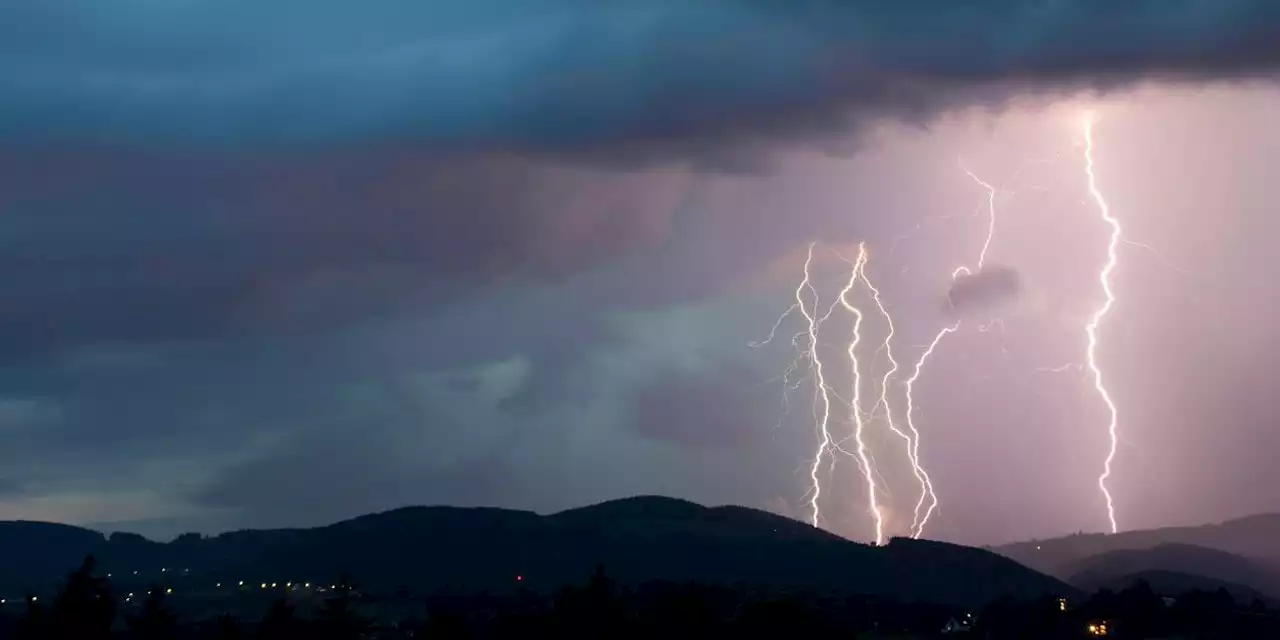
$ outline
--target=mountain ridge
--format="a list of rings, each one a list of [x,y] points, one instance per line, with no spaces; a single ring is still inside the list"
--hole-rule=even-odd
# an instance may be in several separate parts
[[[1280,601],[1280,527],[1280,514],[1267,513],[1252,515],[1211,524],[1130,531],[1114,534],[1078,534],[1043,540],[1033,540],[994,547],[990,549],[1032,568],[1065,581],[1082,590],[1091,591],[1102,588],[1118,588],[1142,579],[1166,591],[1197,588],[1215,590],[1220,587],[1241,597]]]
[[[986,550],[939,542],[896,539],[882,547],[858,543],[782,516],[743,507],[708,507],[673,498],[638,496],[548,514],[494,508],[408,507],[360,516],[314,528],[233,531],[209,537],[186,535],[166,543],[120,532],[107,537],[83,528],[58,529],[72,544],[47,546],[40,554],[18,553],[3,544],[8,530],[31,532],[31,526],[0,523],[0,564],[0,588],[12,590],[37,582],[52,584],[90,552],[98,557],[103,570],[139,583],[160,580],[196,585],[335,580],[347,572],[368,589],[391,591],[402,587],[411,591],[549,589],[580,582],[600,564],[623,585],[659,580],[840,592],[974,607],[1003,596],[1025,597],[1076,592],[1068,585]],[[31,535],[17,535],[13,540],[31,539]]]
[[[1038,539],[986,547],[996,552],[1012,558],[1025,565],[1061,578],[1083,559],[1106,552],[1130,549],[1148,549],[1164,544],[1181,544],[1212,549],[1250,558],[1265,558],[1280,559],[1280,513],[1265,513],[1246,516],[1210,524],[1126,531],[1115,534],[1076,534],[1045,539]]]

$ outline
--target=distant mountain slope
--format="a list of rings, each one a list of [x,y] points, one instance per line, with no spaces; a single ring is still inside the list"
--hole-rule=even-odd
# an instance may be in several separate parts
[[[0,522],[0,589],[0,598],[14,595],[13,588],[38,577],[45,577],[65,572],[71,559],[101,549],[106,543],[106,537],[98,532],[72,526],[50,523],[22,521]]]
[[[1119,550],[1093,556],[1080,561],[1068,582],[1086,591],[1091,591],[1126,577],[1149,572],[1162,572],[1184,576],[1195,576],[1206,582],[1217,582],[1227,585],[1238,585],[1273,598],[1280,598],[1280,573],[1263,563],[1244,557],[1213,549],[1181,544],[1167,544],[1144,550]]]
[[[986,550],[926,541],[895,540],[882,549],[856,543],[786,518],[741,507],[710,508],[671,498],[637,497],[544,516],[517,510],[414,507],[367,515],[320,528],[232,532],[209,538],[183,537],[170,543],[155,543],[136,536],[113,534],[108,540],[91,531],[53,525],[67,540],[67,544],[44,544],[28,549],[0,544],[0,558],[23,557],[0,577],[7,594],[23,585],[52,583],[90,551],[98,555],[105,570],[141,583],[161,579],[198,585],[298,581],[330,581],[347,571],[368,590],[392,590],[402,586],[418,593],[443,589],[467,590],[552,589],[584,580],[598,563],[623,584],[659,579],[859,593],[974,607],[1005,595],[1032,597],[1046,593],[1075,594],[1069,586]],[[0,523],[0,540],[29,540],[31,523]]]
[[[1035,540],[996,547],[994,550],[1025,565],[1061,578],[1069,577],[1079,562],[1088,557],[1108,552],[1126,549],[1147,549],[1166,544],[1182,544],[1214,549],[1250,558],[1280,558],[1280,514],[1266,514],[1232,520],[1217,524],[1191,527],[1180,527],[1124,532],[1117,534],[1081,534],[1046,540]]]
[[[1095,592],[1102,589],[1118,592],[1131,587],[1141,582],[1146,582],[1157,595],[1175,597],[1193,591],[1216,591],[1220,589],[1226,590],[1238,603],[1250,603],[1256,599],[1267,603],[1270,607],[1276,605],[1276,600],[1261,592],[1247,586],[1195,575],[1171,571],[1157,570],[1149,570],[1112,578],[1104,582],[1087,583],[1087,589]]]

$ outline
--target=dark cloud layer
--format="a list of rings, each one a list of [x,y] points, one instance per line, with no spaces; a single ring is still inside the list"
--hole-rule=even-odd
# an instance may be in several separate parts
[[[518,500],[519,483],[514,482],[500,460],[489,458],[461,461],[445,467],[429,467],[396,458],[397,443],[388,439],[386,431],[366,424],[351,424],[345,429],[332,430],[321,427],[289,439],[278,454],[237,464],[190,497],[197,505],[234,510],[242,521],[257,526],[286,526],[309,525],[342,519],[358,513],[389,509],[411,504],[497,505]]]
[[[667,171],[624,173],[558,167],[511,156],[440,156],[427,153],[343,151],[313,156],[287,155],[31,153],[0,151],[1,280],[7,293],[0,353],[8,356],[41,355],[80,343],[185,341],[249,335],[284,335],[347,325],[396,310],[435,306],[473,294],[478,283],[560,279],[618,254],[663,243],[687,177]]]
[[[399,0],[359,3],[246,0],[168,4],[129,0],[99,10],[65,2],[17,2],[0,7],[0,136],[13,142],[94,140],[144,145],[177,141],[252,147],[281,143],[323,144],[368,140],[415,140],[444,146],[588,149],[621,144],[634,156],[661,148],[683,155],[704,141],[731,139],[747,146],[769,134],[806,134],[881,115],[923,116],[956,103],[999,96],[990,85],[1080,86],[1116,83],[1149,75],[1196,77],[1249,75],[1280,63],[1280,7],[1269,0],[1098,1],[1001,0],[965,5],[939,1],[723,0],[694,3],[660,0],[600,3],[583,0],[492,0],[422,3]]]
[[[927,249],[928,228],[894,253],[881,245],[927,215],[943,220],[984,196],[951,165],[961,137],[940,133],[919,145],[891,131],[892,153],[858,146],[881,120],[928,124],[947,109],[1132,85],[1145,79],[1236,80],[1270,73],[1280,62],[1280,5],[1268,0],[994,1],[722,0],[517,0],[336,2],[321,0],[121,0],[103,6],[48,0],[0,3],[0,383],[0,432],[6,437],[0,507],[42,517],[84,518],[142,501],[119,518],[181,513],[177,507],[233,513],[236,525],[309,524],[407,503],[495,504],[549,509],[641,491],[747,502],[803,489],[791,472],[811,451],[805,411],[792,411],[782,438],[757,437],[778,418],[778,389],[756,385],[786,365],[761,352],[757,376],[731,363],[789,301],[807,240],[875,245],[877,273],[907,345],[936,333],[937,280],[970,255],[983,228],[953,216],[960,230]],[[932,457],[953,461],[952,484],[962,485],[1011,420],[991,416],[1009,390],[970,414],[947,398],[949,381],[981,380],[952,353],[949,345],[920,388]],[[1060,218],[1089,237],[1067,242],[1046,207],[1036,207],[1020,236],[1017,216],[1000,219],[997,255],[1047,234],[1057,249],[1013,260],[1036,284],[1074,282],[1099,256],[1049,259],[1099,245],[1076,208]],[[1177,154],[1149,151],[1121,160],[1125,132],[1099,122],[1099,163],[1109,190],[1129,191],[1125,166],[1148,170]],[[1146,366],[1176,337],[1210,333],[1174,324],[1150,351],[1116,352],[1115,361]],[[1135,239],[1148,240],[1139,211],[1168,212],[1170,202],[1116,203]],[[1093,497],[1093,450],[1063,442],[1081,458],[1065,466]],[[1223,132],[1242,115],[1234,110],[1191,148],[1224,149]],[[1214,183],[1227,185],[1266,162],[1226,166]],[[1075,297],[1087,311],[1098,293],[1092,271]],[[1054,499],[1055,527],[1095,507],[1063,508]],[[1118,384],[1127,422],[1145,405]],[[866,157],[835,161],[812,151],[869,150]],[[1151,303],[1126,290],[1119,318]],[[1043,263],[1072,265],[1059,281],[1033,270]],[[1190,415],[1181,406],[1148,424],[1173,425]],[[1028,411],[1016,430],[1032,437],[1041,414]],[[1275,103],[1263,102],[1255,128],[1270,126]],[[1217,262],[1253,272],[1260,263],[1220,256]],[[1111,365],[1116,383],[1147,378]],[[1198,207],[1216,213],[1237,194]],[[1250,227],[1238,243],[1274,234]],[[1075,207],[1079,192],[1064,188],[1063,206]],[[1186,209],[1175,220],[1192,225],[1200,212]],[[1159,180],[1161,193],[1192,171]],[[1142,344],[1108,337],[1108,350]],[[981,502],[956,498],[953,515]],[[973,444],[945,448],[945,433]],[[1095,416],[1072,414],[1073,425],[1094,424]],[[1027,509],[1006,518],[1045,521]],[[1049,364],[1080,356],[1075,344]],[[775,346],[787,360],[786,326]],[[1024,457],[1042,475],[1045,460]],[[1205,255],[1194,245],[1173,255]]]
[[[962,7],[940,2],[719,1],[702,3],[480,0],[468,3],[237,1],[169,4],[126,0],[108,11],[60,2],[0,5],[0,281],[7,293],[0,356],[41,356],[86,343],[176,342],[336,328],[406,308],[438,306],[502,278],[563,278],[637,250],[668,243],[698,169],[754,170],[778,140],[856,136],[860,122],[883,117],[924,118],[946,107],[1001,100],[1011,92],[1110,85],[1149,76],[1241,77],[1280,63],[1280,7],[1264,0],[1100,3],[998,2]],[[800,222],[778,245],[798,241],[805,232]],[[669,163],[693,159],[694,169]]]

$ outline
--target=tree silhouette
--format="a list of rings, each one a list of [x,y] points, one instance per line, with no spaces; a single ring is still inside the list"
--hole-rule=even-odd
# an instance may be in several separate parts
[[[727,613],[718,601],[720,594],[717,590],[690,584],[668,584],[648,591],[639,611],[640,621],[639,627],[650,635],[675,632],[692,637],[712,637],[724,635],[722,628]]]
[[[733,624],[737,633],[731,635],[754,637],[804,636],[820,637],[829,635],[834,630],[813,607],[795,598],[776,598],[750,603],[743,607]]]
[[[47,608],[33,596],[28,596],[28,609],[17,630],[18,638],[82,638],[89,640],[109,637],[116,614],[116,603],[112,595],[109,583],[105,578],[94,574],[96,563],[94,556],[88,555],[78,569],[68,574],[65,582],[55,597],[51,607]]]
[[[558,594],[554,606],[561,637],[614,637],[624,621],[625,613],[617,591],[616,582],[606,574],[603,566],[599,565],[585,587],[567,587]]]
[[[371,623],[356,612],[354,606],[354,596],[357,592],[355,587],[347,577],[343,577],[334,590],[334,595],[326,599],[319,611],[315,623],[315,633],[312,637],[322,640],[354,640],[361,637],[362,633],[370,628]]]
[[[1231,610],[1235,608],[1234,598],[1224,588],[1213,592],[1196,590],[1181,595],[1177,598],[1170,615],[1171,621],[1182,631],[1189,631],[1201,634],[1226,634],[1230,623]]]
[[[1061,611],[1057,598],[1048,597],[1030,601],[1021,601],[1008,596],[989,604],[977,618],[972,630],[981,637],[997,638],[1050,640],[1060,638],[1076,638],[1081,636],[1091,615],[1087,605],[1076,618]],[[1099,595],[1108,603],[1116,597],[1107,590]]]
[[[463,639],[472,637],[467,619],[456,612],[437,610],[430,612],[427,618],[420,626],[423,636],[432,639]],[[496,637],[521,637],[507,632],[506,628],[510,621],[510,616],[504,616],[503,620],[498,620]],[[520,629],[521,636],[529,636],[527,627]]]
[[[1153,590],[1145,580],[1140,580],[1131,587],[1118,593],[1114,601],[1114,608],[1108,617],[1120,621],[1114,625],[1115,633],[1121,633],[1127,637],[1158,637],[1167,631],[1165,606],[1162,599]]]
[[[172,640],[178,638],[179,627],[177,615],[167,606],[165,589],[158,587],[150,589],[139,613],[128,618],[129,629],[134,638],[138,640]]]
[[[212,640],[240,640],[245,637],[243,630],[239,620],[228,614],[223,614],[216,617],[208,628],[208,637]]]
[[[256,637],[262,640],[288,640],[303,635],[303,626],[296,614],[295,608],[283,598],[275,600],[263,619],[261,623]]]
[[[26,597],[26,607],[24,615],[20,618],[15,626],[15,636],[20,640],[42,640],[51,637],[53,631],[50,613],[47,608],[29,593]]]

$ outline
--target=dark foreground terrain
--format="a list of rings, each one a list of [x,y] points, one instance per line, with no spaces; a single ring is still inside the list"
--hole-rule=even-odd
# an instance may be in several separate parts
[[[580,581],[602,564],[619,584],[630,587],[653,581],[690,582],[714,586],[809,590],[974,608],[1005,596],[1076,595],[1072,587],[990,551],[936,542],[897,539],[879,548],[850,541],[786,518],[741,507],[710,508],[670,498],[642,497],[614,501],[546,516],[516,510],[416,507],[365,516],[319,528],[234,532],[206,538],[193,533],[164,544],[127,534],[102,535],[89,530],[43,523],[0,523],[0,595],[15,598],[26,590],[48,594],[65,573],[91,553],[114,584],[128,592],[163,583],[181,593],[213,598],[249,588],[283,589],[292,584],[332,584],[348,573],[369,593],[512,593],[518,590],[549,594]]]
[[[1132,531],[1113,535],[1081,534],[1046,540],[1036,540],[997,547],[996,551],[1027,566],[1063,580],[1088,593],[1101,588],[1121,589],[1143,580],[1162,593],[1193,589],[1210,590],[1224,589],[1240,600],[1260,599],[1272,603],[1280,602],[1280,515],[1258,515],[1211,525]]]
[[[647,638],[933,638],[956,637],[1051,640],[1077,638],[1214,638],[1244,640],[1280,637],[1280,612],[1256,601],[1243,606],[1224,591],[1185,593],[1174,599],[1160,597],[1144,583],[1117,593],[1103,591],[1081,602],[1051,596],[1028,599],[1003,598],[976,610],[870,596],[846,596],[812,591],[733,588],[691,583],[658,582],[623,588],[601,568],[582,583],[546,595],[522,589],[508,594],[441,594],[417,599],[404,594],[375,596],[346,581],[330,587],[286,589],[282,594],[247,588],[222,599],[223,612],[196,616],[178,609],[186,600],[161,584],[145,593],[122,594],[97,570],[91,557],[49,599],[28,598],[0,618],[0,639],[154,640],[313,639],[326,640],[452,638],[615,638],[625,640]]]
[[[1076,582],[1074,587],[990,551],[934,542],[896,539],[882,548],[859,544],[785,518],[740,507],[709,508],[681,500],[641,496],[545,516],[502,509],[405,508],[311,529],[243,531],[208,537],[190,533],[167,543],[46,523],[0,523],[0,638],[171,638],[577,638],[744,637],[922,638],[962,636],[988,638],[1280,638],[1280,614],[1261,590],[1194,572],[1202,568],[1243,580],[1266,581],[1256,562],[1227,552],[1185,545],[1071,554],[1080,541],[1061,543],[1033,559],[1063,559],[1054,569]],[[1043,553],[1046,543],[1030,543],[1024,548]]]

